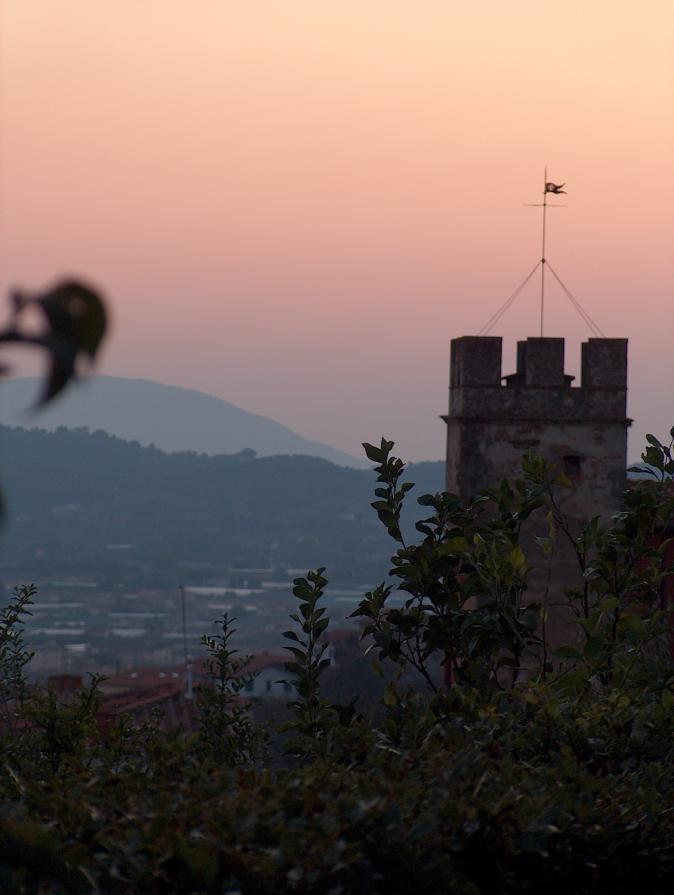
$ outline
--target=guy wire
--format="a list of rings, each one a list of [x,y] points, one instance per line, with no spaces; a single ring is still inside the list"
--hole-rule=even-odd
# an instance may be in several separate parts
[[[593,335],[605,338],[605,335],[585,310],[579,301],[574,297],[548,262],[547,265],[552,274],[581,317],[591,330]]]
[[[542,262],[539,261],[516,290],[510,296],[488,320],[477,334],[478,336],[487,335],[510,307],[533,276]]]

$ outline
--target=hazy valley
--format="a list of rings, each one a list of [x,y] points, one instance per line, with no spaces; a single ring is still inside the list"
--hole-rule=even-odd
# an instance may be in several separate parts
[[[40,650],[33,670],[109,668],[172,661],[182,653],[182,633],[177,588],[187,588],[189,648],[194,652],[199,639],[225,609],[237,615],[243,643],[250,649],[274,648],[292,605],[292,578],[315,566],[326,565],[337,621],[354,608],[361,595],[387,575],[391,544],[370,505],[375,484],[374,472],[339,466],[314,456],[257,456],[251,451],[215,456],[191,452],[168,453],[111,436],[104,432],[27,430],[2,426],[0,430],[0,470],[8,511],[0,561],[0,573],[6,588],[30,580],[39,586],[39,602],[28,635]],[[443,463],[411,464],[406,477],[415,483],[405,524],[412,529],[416,496],[442,488]]]

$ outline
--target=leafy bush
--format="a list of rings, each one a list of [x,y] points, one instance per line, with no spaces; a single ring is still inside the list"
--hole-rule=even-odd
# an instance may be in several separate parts
[[[219,624],[221,634],[202,636],[202,643],[207,649],[206,667],[213,686],[200,688],[198,696],[198,733],[197,750],[204,755],[233,766],[252,762],[264,752],[266,738],[264,731],[252,723],[246,704],[239,694],[255,676],[244,672],[250,660],[249,656],[237,658],[237,651],[231,648],[229,642],[235,632],[226,612]]]
[[[320,569],[296,580],[288,668],[296,687],[284,756],[262,757],[258,731],[238,697],[246,667],[229,645],[233,632],[226,616],[217,637],[207,638],[214,688],[202,693],[198,733],[162,732],[157,724],[135,726],[126,718],[107,733],[96,726],[96,678],[78,699],[65,703],[26,686],[21,673],[27,659],[19,631],[34,591],[22,590],[0,617],[0,667],[4,700],[0,830],[0,887],[7,892],[198,893],[407,893],[412,892],[517,893],[669,892],[674,871],[674,675],[671,659],[671,609],[662,604],[662,586],[674,572],[664,564],[674,505],[668,482],[673,446],[650,439],[645,459],[657,475],[626,493],[623,507],[608,527],[593,519],[576,535],[567,524],[557,495],[571,484],[539,458],[526,457],[521,481],[500,483],[467,504],[447,493],[421,497],[429,515],[417,524],[420,542],[407,545],[398,521],[408,487],[399,483],[404,464],[392,455],[392,442],[366,448],[379,477],[374,508],[396,544],[390,572],[407,597],[403,605],[391,605],[392,586],[384,583],[365,596],[358,609],[365,649],[401,672],[388,680],[378,711],[359,713],[357,704],[333,705],[322,695],[321,683],[328,670],[324,636],[329,622],[320,601],[328,582]],[[534,513],[548,519],[548,536],[538,538],[543,557],[557,537],[571,538],[578,561],[579,585],[568,592],[574,636],[560,648],[546,642],[546,608],[526,599],[530,564],[520,545],[521,533]],[[425,686],[411,686],[408,670]]]

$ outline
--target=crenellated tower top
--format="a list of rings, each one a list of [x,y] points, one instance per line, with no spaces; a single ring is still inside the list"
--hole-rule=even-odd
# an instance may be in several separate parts
[[[451,340],[450,401],[449,418],[469,417],[487,419],[575,420],[579,422],[621,420],[626,424],[627,362],[627,339],[591,338],[582,344],[581,379],[579,386],[573,386],[574,377],[564,372],[565,342],[563,338],[533,337],[517,343],[517,371],[504,376],[502,370],[502,338],[488,336],[465,336]]]

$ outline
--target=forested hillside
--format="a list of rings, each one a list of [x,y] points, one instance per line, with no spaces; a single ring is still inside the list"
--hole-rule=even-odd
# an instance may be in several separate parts
[[[160,584],[180,562],[238,566],[311,566],[320,562],[329,565],[336,580],[362,580],[380,576],[388,555],[385,537],[370,506],[375,477],[372,472],[341,467],[312,456],[281,456],[258,458],[250,451],[212,457],[189,452],[170,454],[95,431],[59,429],[55,432],[0,427],[0,475],[9,509],[9,522],[3,535],[2,560],[30,564],[35,574],[67,566],[105,578],[123,574],[144,576],[143,583]],[[417,483],[413,496],[442,488],[442,463],[412,465],[407,478]]]

